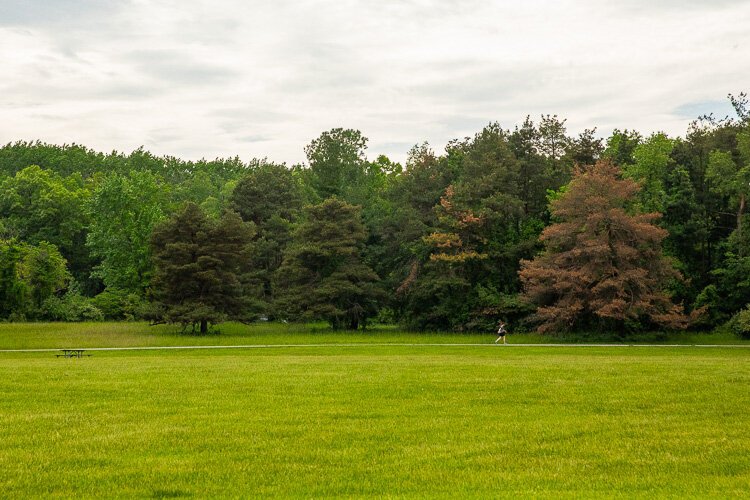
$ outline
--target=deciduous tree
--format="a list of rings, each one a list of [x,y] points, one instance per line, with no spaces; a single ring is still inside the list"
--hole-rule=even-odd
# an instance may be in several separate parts
[[[17,172],[15,176],[6,178],[0,187],[0,214],[6,232],[21,241],[34,245],[44,241],[54,244],[67,259],[87,253],[85,246],[85,230],[88,223],[84,206],[88,193],[80,175],[74,174],[67,177],[62,177],[54,172],[32,165]]]
[[[319,138],[312,141],[305,149],[310,168],[309,173],[309,182],[321,200],[333,196],[348,199],[349,191],[355,190],[365,176],[367,165],[365,153],[367,145],[367,139],[357,130],[337,128],[321,134]]]
[[[736,231],[740,240],[742,239],[742,224],[748,197],[750,197],[750,124],[746,129],[737,134],[737,148],[739,153],[737,162],[733,157],[731,153],[717,150],[711,153],[707,171],[707,177],[711,183],[711,189],[718,194],[728,197],[736,208]],[[744,251],[740,247],[740,257]]]
[[[44,242],[34,245],[12,240],[0,240],[0,319],[36,319],[44,317],[43,304],[56,293],[66,288],[71,278],[67,268],[65,259],[54,245]]]
[[[149,284],[152,270],[151,253],[149,243],[152,231],[156,224],[166,217],[168,211],[169,193],[167,186],[155,175],[147,171],[133,171],[127,175],[113,174],[107,177],[96,187],[87,205],[90,221],[87,244],[93,255],[101,259],[101,263],[95,268],[95,275],[101,278],[107,288],[142,295]]]

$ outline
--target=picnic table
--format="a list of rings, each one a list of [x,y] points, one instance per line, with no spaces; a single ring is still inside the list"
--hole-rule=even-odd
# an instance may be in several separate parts
[[[81,358],[84,356],[91,356],[91,354],[84,354],[85,349],[61,349],[62,354],[57,354],[56,357],[75,358]]]

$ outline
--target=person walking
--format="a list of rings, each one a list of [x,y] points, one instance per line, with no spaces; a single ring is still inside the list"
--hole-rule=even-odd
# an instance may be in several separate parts
[[[495,341],[496,345],[502,338],[503,344],[506,344],[506,334],[507,332],[505,328],[505,323],[501,321],[499,324],[498,331],[498,337]]]

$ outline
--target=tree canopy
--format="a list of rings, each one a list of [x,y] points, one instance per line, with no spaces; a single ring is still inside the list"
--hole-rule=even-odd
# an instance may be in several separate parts
[[[101,153],[76,144],[54,145],[37,141],[9,143],[0,149],[0,319],[134,319],[146,317],[151,302],[164,319],[199,328],[227,318],[319,319],[343,329],[373,321],[397,322],[408,328],[457,331],[488,330],[500,319],[513,322],[515,328],[631,330],[683,326],[686,320],[672,305],[681,303],[693,329],[711,329],[724,324],[750,304],[750,236],[747,205],[750,194],[750,109],[746,94],[729,95],[736,116],[720,119],[704,115],[688,125],[684,137],[619,128],[603,138],[593,126],[570,133],[567,119],[551,114],[528,116],[510,129],[492,121],[472,135],[451,140],[442,150],[423,142],[410,148],[403,165],[381,154],[368,157],[368,138],[356,129],[336,128],[321,133],[303,148],[307,162],[290,166],[259,159],[222,158],[194,161],[153,154],[141,147],[129,153]],[[176,250],[181,245],[195,245],[195,263]],[[229,255],[226,269],[217,264],[216,253]],[[182,291],[177,284],[183,279],[192,284]],[[179,216],[186,227],[174,225]]]

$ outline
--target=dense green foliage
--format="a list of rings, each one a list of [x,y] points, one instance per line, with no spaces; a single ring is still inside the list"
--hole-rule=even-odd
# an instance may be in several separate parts
[[[365,239],[365,231],[361,220],[359,208],[333,197],[317,205],[306,208],[306,217],[297,229],[292,242],[285,252],[284,261],[276,272],[275,284],[278,288],[280,297],[276,305],[277,314],[297,320],[324,318],[335,328],[357,329],[360,324],[364,327],[368,319],[376,314],[378,299],[381,293],[377,286],[378,276],[362,261],[361,252]]]
[[[735,315],[732,319],[730,323],[732,330],[739,336],[744,339],[750,339],[750,305],[748,307],[742,310]]]
[[[50,309],[48,301],[56,299],[55,293],[64,291],[70,279],[65,260],[54,245],[43,241],[36,246],[11,240],[0,241],[0,317],[18,321],[30,318],[60,319]]]
[[[594,128],[570,137],[565,120],[549,114],[507,130],[493,122],[473,136],[451,141],[441,155],[426,144],[414,146],[403,166],[381,156],[371,161],[367,156],[367,139],[359,131],[339,128],[324,132],[304,148],[308,163],[289,167],[258,160],[244,162],[237,158],[190,162],[171,157],[157,157],[140,148],[130,154],[96,152],[77,145],[56,146],[37,142],[19,142],[0,147],[0,240],[7,249],[1,258],[0,319],[91,318],[131,319],[142,317],[153,297],[156,258],[149,242],[155,227],[193,202],[209,220],[219,220],[228,208],[256,227],[246,254],[242,281],[244,317],[301,317],[331,320],[339,326],[363,325],[359,319],[339,322],[344,310],[363,310],[357,317],[399,322],[409,328],[461,331],[488,330],[501,318],[515,329],[530,328],[536,305],[523,298],[519,274],[521,260],[531,260],[542,251],[541,232],[555,221],[548,204],[564,195],[576,168],[607,158],[620,169],[622,178],[636,182],[640,189],[623,208],[629,215],[660,213],[653,223],[666,232],[660,246],[684,279],[659,281],[663,294],[689,314],[691,328],[709,329],[722,325],[750,303],[750,232],[747,228],[747,200],[750,195],[750,117],[746,95],[730,96],[737,118],[718,120],[706,116],[691,124],[685,137],[669,137],[661,132],[645,137],[633,130],[616,130],[606,139],[597,138]],[[356,241],[357,265],[349,264],[332,273],[307,264],[308,279],[301,276],[303,248],[316,246],[314,211],[332,198],[360,208],[350,213],[358,222],[343,224],[337,238]],[[62,285],[33,293],[19,273],[20,245],[27,249],[49,244],[58,250],[67,270]],[[650,327],[646,317],[630,317],[613,326],[633,331]],[[343,306],[352,293],[368,297]]]
[[[272,282],[274,274],[281,264],[284,252],[291,239],[292,228],[299,219],[303,203],[300,182],[291,171],[282,165],[265,164],[250,172],[237,182],[231,196],[231,208],[237,212],[243,220],[254,224],[257,232],[249,251],[248,278],[255,288],[255,292],[252,297],[256,305],[256,309],[268,316],[273,316],[275,291]]]
[[[254,231],[252,224],[244,223],[236,213],[227,210],[218,220],[210,219],[198,205],[188,202],[182,209],[154,229],[151,240],[151,245],[156,266],[152,287],[154,303],[149,315],[154,320],[181,324],[183,328],[199,326],[201,333],[206,333],[209,325],[219,323],[229,319],[243,319],[249,316],[248,300],[249,294],[244,288],[246,269],[249,264],[248,251]]]
[[[93,191],[88,207],[90,221],[87,242],[91,255],[101,261],[94,270],[93,276],[100,279],[108,291],[123,291],[140,294],[148,288],[151,269],[151,258],[149,242],[153,228],[165,215],[168,199],[168,188],[158,177],[147,171],[134,171],[126,175],[114,174],[105,178]]]

